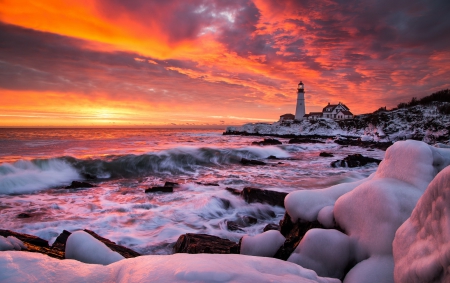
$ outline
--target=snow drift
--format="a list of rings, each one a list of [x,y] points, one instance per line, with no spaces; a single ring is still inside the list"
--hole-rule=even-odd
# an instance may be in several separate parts
[[[395,263],[394,277],[396,282],[408,282],[412,283],[429,282],[450,282],[450,171],[450,166],[441,171],[430,184],[424,195],[419,200],[409,219],[397,230],[393,245],[393,251]]]
[[[108,265],[85,264],[74,260],[57,260],[41,254],[9,251],[0,253],[0,265],[2,269],[0,276],[0,282],[56,282],[60,283],[77,282],[151,282],[155,283],[184,282],[284,282],[309,283],[340,283],[337,279],[318,277],[314,271],[306,269],[294,264],[270,258],[263,258],[240,255],[197,254],[193,255],[185,254],[143,256],[135,258],[122,260]]]
[[[393,272],[394,268],[392,252],[392,243],[398,227],[408,219],[418,200],[424,192],[428,185],[441,170],[450,164],[450,150],[432,147],[422,142],[409,140],[397,142],[387,150],[385,157],[376,172],[366,179],[353,183],[343,184],[320,190],[298,191],[289,194],[285,200],[286,210],[293,220],[319,221],[326,227],[331,228],[335,225],[346,232],[342,233],[332,229],[311,229],[304,237],[288,261],[294,262],[316,271],[318,275],[340,277],[345,274],[346,270],[351,269],[345,278],[344,282],[393,282]],[[340,251],[334,253],[329,250]],[[373,277],[375,270],[377,276]]]

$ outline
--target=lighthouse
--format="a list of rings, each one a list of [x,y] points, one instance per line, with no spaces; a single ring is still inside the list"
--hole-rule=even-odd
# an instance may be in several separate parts
[[[297,88],[297,103],[296,107],[295,120],[301,120],[304,118],[305,112],[305,100],[304,96],[305,92],[304,89],[304,85],[301,80]]]

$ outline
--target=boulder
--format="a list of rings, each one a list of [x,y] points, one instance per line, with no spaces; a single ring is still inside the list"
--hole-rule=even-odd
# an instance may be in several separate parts
[[[331,153],[325,152],[321,152],[319,155],[319,156],[324,157],[333,157],[335,156]]]
[[[152,187],[145,190],[145,193],[152,193],[157,192],[172,193],[173,191],[173,187],[168,187],[165,186],[161,187]]]
[[[240,162],[242,163],[240,164],[247,165],[266,165],[266,163],[262,161],[256,160],[251,160],[244,158],[242,158]]]
[[[241,195],[245,200],[246,202],[251,203],[256,202],[263,203],[267,203],[271,205],[275,205],[279,206],[284,207],[284,199],[288,193],[259,189],[257,188],[245,187],[241,193]]]
[[[357,167],[366,165],[369,163],[375,163],[380,164],[381,160],[369,157],[366,157],[360,154],[352,154],[354,155],[349,155],[342,160],[338,160],[331,162],[331,166],[334,167]]]
[[[122,255],[123,257],[127,258],[131,258],[135,257],[140,256],[140,254],[128,248],[127,248],[100,236],[94,232],[85,228],[83,231],[89,234],[104,244],[113,251],[118,253]],[[62,251],[64,259],[65,247],[68,238],[71,234],[71,232],[64,230],[57,238],[53,244],[52,249],[56,251]]]
[[[273,155],[269,155],[271,156],[267,157],[267,159],[279,159],[275,156]]]
[[[32,215],[28,213],[21,213],[17,215],[17,218],[28,218],[32,217]]]
[[[241,216],[243,217],[238,217],[237,220],[233,221],[226,221],[228,230],[235,231],[243,231],[242,227],[243,228],[250,226],[257,223],[257,219],[255,217],[249,216]]]
[[[394,143],[390,142],[381,142],[367,141],[363,141],[360,139],[338,139],[334,141],[334,142],[340,145],[347,146],[358,146],[366,148],[374,149],[374,148],[386,151],[388,147],[392,145]]]
[[[174,187],[172,188],[176,187],[179,187],[179,183],[174,182],[166,181],[164,185],[164,187]]]
[[[64,188],[69,189],[86,188],[90,188],[95,187],[97,186],[86,182],[74,181],[73,180],[70,186],[67,186]]]
[[[268,138],[270,139],[265,139],[262,141],[258,141],[252,142],[252,145],[257,145],[261,146],[270,145],[278,145],[283,143],[276,139],[272,139]]]
[[[196,234],[188,233],[180,236],[177,241],[173,249],[173,253],[183,253],[196,254],[200,253],[219,254],[239,254],[240,250],[239,244],[231,241],[227,239],[223,239],[219,237],[205,234]]]

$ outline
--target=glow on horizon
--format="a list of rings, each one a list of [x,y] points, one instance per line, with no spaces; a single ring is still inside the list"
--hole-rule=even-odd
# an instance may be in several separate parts
[[[344,102],[356,114],[371,112],[382,106],[393,107],[399,103],[450,87],[450,55],[445,34],[448,23],[436,23],[445,1],[427,4],[413,2],[407,7],[386,7],[390,3],[366,2],[367,10],[351,0],[345,7],[328,1],[286,1],[281,5],[271,0],[261,0],[229,2],[175,1],[109,1],[103,0],[70,2],[59,0],[3,0],[0,9],[0,27],[4,38],[0,51],[0,126],[67,126],[144,125],[148,126],[199,125],[234,125],[250,122],[277,121],[280,115],[295,112],[297,82],[303,80],[306,90],[306,112],[319,111],[328,103]],[[403,22],[393,21],[397,14],[403,15]]]

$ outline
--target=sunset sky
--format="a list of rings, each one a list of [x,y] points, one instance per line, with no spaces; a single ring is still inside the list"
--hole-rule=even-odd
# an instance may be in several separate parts
[[[296,87],[300,80],[306,85],[306,111],[320,111],[328,103],[344,102],[354,114],[370,113],[382,106],[394,107],[400,102],[427,95],[450,86],[450,0],[365,0],[316,0],[294,1],[256,0],[251,1],[149,0],[80,0],[74,1],[52,0],[0,0],[0,126],[158,126],[237,125],[248,122],[274,122],[284,113],[295,113]]]

